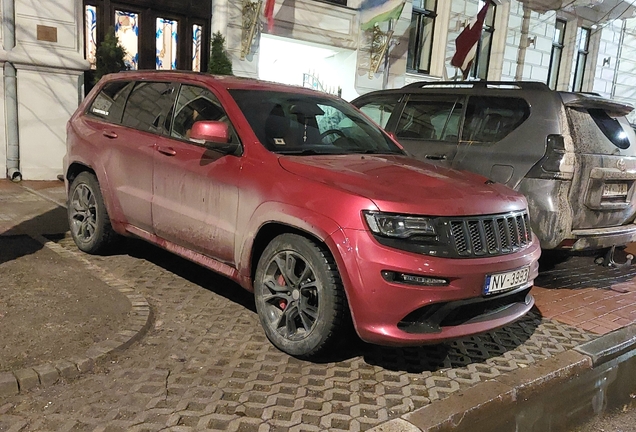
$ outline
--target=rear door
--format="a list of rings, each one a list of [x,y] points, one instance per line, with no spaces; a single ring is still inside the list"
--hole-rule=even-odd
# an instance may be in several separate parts
[[[572,100],[565,103],[570,132],[574,143],[575,161],[575,171],[569,198],[573,209],[573,229],[587,229],[619,226],[633,221],[636,214],[636,135],[625,116],[630,111],[631,107],[608,101],[589,97]]]
[[[398,140],[409,153],[418,159],[442,166],[449,167],[453,164],[457,149],[464,102],[464,96],[410,95],[406,101],[396,124],[391,128]]]
[[[544,139],[541,140],[541,145],[536,145],[531,141],[533,130],[526,130],[530,125],[525,122],[530,115],[530,107],[524,98],[516,97],[482,96],[470,96],[466,107],[465,118],[456,157],[454,159],[453,168],[471,171],[482,175],[494,181],[513,187],[543,155],[545,148]]]
[[[106,163],[114,191],[122,207],[128,223],[149,232],[152,232],[152,213],[151,206],[152,198],[153,160],[156,144],[161,135],[165,134],[163,114],[172,106],[174,99],[174,88],[171,82],[151,82],[141,81],[136,83],[128,98],[124,112],[122,122],[123,127],[117,131],[112,139],[120,148],[118,152],[113,152],[112,157]]]

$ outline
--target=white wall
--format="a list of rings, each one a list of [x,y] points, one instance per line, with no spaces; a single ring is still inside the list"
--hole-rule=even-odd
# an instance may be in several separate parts
[[[9,51],[0,49],[0,62],[10,61],[17,69],[18,121],[20,152],[20,169],[23,179],[45,180],[54,179],[62,172],[62,159],[65,152],[65,125],[79,103],[81,91],[81,73],[89,67],[83,56],[83,9],[82,2],[71,0],[51,0],[44,2],[35,2],[27,0],[16,0],[15,10],[16,20],[16,47]],[[49,27],[56,34],[56,41],[37,40],[37,25]],[[2,169],[7,159],[4,148],[0,153]],[[1,115],[2,133],[4,139],[5,116]],[[4,97],[0,101],[4,115]]]
[[[6,153],[7,149],[6,134],[4,118],[5,118],[4,91],[4,85],[2,84],[4,81],[4,70],[0,66],[0,178],[5,178],[6,174]]]
[[[526,50],[524,65],[522,72],[522,80],[529,80],[545,82],[547,81],[553,39],[555,30],[556,14],[552,10],[542,14],[531,11],[527,38],[535,40],[534,44],[529,45]],[[516,75],[519,52],[519,47],[522,42],[522,28],[524,12],[521,2],[511,0],[503,63],[501,80],[514,80]]]
[[[65,153],[66,123],[74,111],[78,102],[77,83],[78,77],[61,71],[49,70],[38,70],[20,69],[18,73],[18,96],[19,106],[18,110],[20,150],[21,156],[21,170],[24,179],[40,180],[55,179],[58,174],[62,174],[62,159]]]

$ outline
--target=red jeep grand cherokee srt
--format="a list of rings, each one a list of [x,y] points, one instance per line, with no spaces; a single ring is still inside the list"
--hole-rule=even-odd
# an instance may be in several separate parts
[[[278,348],[294,356],[311,357],[327,350],[341,333],[350,316],[361,339],[372,343],[401,346],[432,343],[498,328],[526,314],[535,302],[529,292],[538,269],[539,245],[531,231],[524,197],[481,176],[440,168],[408,158],[394,140],[350,105],[337,98],[311,90],[244,79],[177,72],[125,72],[105,77],[92,91],[68,122],[65,167],[69,201],[68,215],[73,238],[80,249],[91,254],[101,251],[117,234],[137,236],[229,277],[254,294],[258,315],[268,338]]]

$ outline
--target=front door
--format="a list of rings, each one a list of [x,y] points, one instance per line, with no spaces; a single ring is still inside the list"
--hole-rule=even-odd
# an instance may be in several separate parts
[[[154,231],[157,235],[169,241],[231,265],[234,264],[234,246],[239,193],[238,184],[242,160],[239,156],[227,155],[206,148],[203,144],[190,140],[190,130],[194,122],[201,120],[225,121],[230,125],[231,140],[238,143],[238,138],[216,96],[209,90],[198,86],[182,85],[175,108],[171,128],[171,137],[158,146],[155,153],[153,182],[154,192],[152,206]]]
[[[459,132],[461,122],[463,106],[463,98],[459,96],[430,96],[412,95],[406,102],[399,119],[393,130],[398,140],[408,152],[418,159],[438,165],[447,167],[451,167],[457,151]]]

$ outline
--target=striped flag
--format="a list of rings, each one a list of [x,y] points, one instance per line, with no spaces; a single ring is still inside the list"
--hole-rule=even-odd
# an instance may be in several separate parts
[[[273,29],[274,21],[274,12],[275,0],[266,0],[266,2],[264,10],[264,16],[266,17],[268,30],[270,33]]]
[[[455,41],[456,51],[451,61],[451,65],[462,69],[464,79],[467,77],[475,57],[479,40],[480,40],[483,26],[490,2],[486,1],[484,5],[478,14],[458,36]]]
[[[384,22],[393,19],[399,19],[405,4],[405,0],[363,0],[360,7],[361,15],[361,26],[362,30],[369,30],[373,28],[376,23]]]

